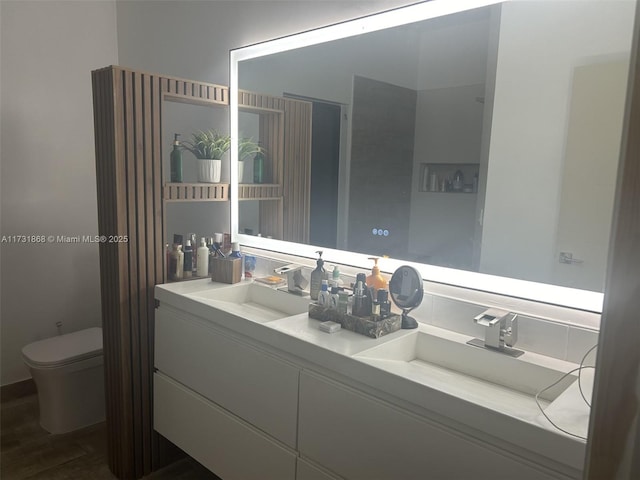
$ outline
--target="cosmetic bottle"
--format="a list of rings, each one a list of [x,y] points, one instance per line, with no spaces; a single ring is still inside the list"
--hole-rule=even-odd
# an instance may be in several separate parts
[[[339,287],[343,286],[343,282],[340,276],[340,272],[338,266],[336,265],[335,264],[332,273],[332,281]]]
[[[330,293],[328,289],[328,281],[326,280],[322,280],[322,282],[321,289],[318,296],[318,301],[317,301],[319,305],[325,307],[329,307],[329,299]]]
[[[359,317],[369,317],[371,313],[371,303],[368,298],[366,292],[369,289],[363,284],[362,280],[358,280],[354,289],[354,294],[352,310],[352,314]]]
[[[183,279],[183,275],[184,255],[182,251],[182,246],[177,244],[173,244],[173,249],[170,256],[169,271],[169,278],[174,281],[181,280]]]
[[[184,249],[183,256],[184,261],[183,268],[183,278],[192,278],[193,258],[193,250],[191,245],[191,241],[187,238]]]
[[[322,281],[325,277],[324,260],[322,260],[322,251],[316,251],[319,255],[316,268],[312,271],[311,275],[310,286],[310,296],[312,300],[317,300],[322,285]]]
[[[192,274],[194,277],[197,276],[197,250],[198,246],[197,239],[197,235],[194,233],[188,233],[187,235],[187,239],[189,239],[191,243],[192,251]]]
[[[373,297],[371,289],[366,285],[366,275],[363,273],[358,273],[356,277],[356,284],[361,281],[364,296],[363,305],[361,311],[362,315],[358,314],[358,316],[362,316],[366,317],[370,315],[373,302]]]
[[[366,278],[366,284],[372,291],[372,300],[376,295],[376,291],[379,289],[387,289],[388,285],[386,279],[380,274],[380,270],[378,266],[378,257],[370,257],[369,260],[374,260],[374,265],[372,269],[372,273]]]
[[[347,292],[343,290],[339,290],[338,293],[338,312],[343,314],[347,314],[348,312],[348,302],[349,296],[348,292]]]
[[[332,286],[331,288],[331,292],[329,298],[329,307],[332,309],[337,310],[338,308],[339,297],[338,292],[338,287],[336,286]]]
[[[379,289],[377,292],[377,300],[376,302],[379,306],[379,315],[382,319],[386,318],[390,316],[390,310],[391,306],[388,295],[388,290],[384,289]]]
[[[173,148],[170,157],[170,174],[171,182],[176,183],[180,183],[183,181],[182,168],[182,153],[180,149],[180,143],[178,139],[180,134],[175,133],[174,136]]]
[[[201,238],[201,243],[197,250],[197,268],[196,275],[199,277],[207,277],[209,272],[208,266],[209,248],[207,247],[205,237]]]
[[[231,246],[232,251],[230,255],[229,254],[229,258],[237,258],[242,259],[241,278],[241,279],[245,279],[245,274],[244,261],[243,257],[240,251],[240,246],[239,242],[232,242],[232,248]]]

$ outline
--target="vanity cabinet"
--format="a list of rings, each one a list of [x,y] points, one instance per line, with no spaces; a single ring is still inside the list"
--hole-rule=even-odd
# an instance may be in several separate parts
[[[402,480],[413,480],[417,478],[458,479],[468,478],[493,480],[497,479],[542,480],[556,478],[519,459],[507,456],[492,447],[482,445],[459,433],[357,390],[316,374],[303,372],[300,378],[300,402],[298,447],[300,454],[305,456],[346,478],[354,480],[387,479]]]
[[[162,307],[156,310],[155,368],[162,373],[268,434],[277,440],[292,448],[296,447],[297,403],[299,369],[295,366],[232,338],[212,327],[212,323],[167,307]]]
[[[271,479],[294,480],[296,469],[296,454],[282,446],[245,422],[230,414],[219,406],[161,373],[154,373],[154,428],[181,448],[206,467],[225,480],[258,480]]]

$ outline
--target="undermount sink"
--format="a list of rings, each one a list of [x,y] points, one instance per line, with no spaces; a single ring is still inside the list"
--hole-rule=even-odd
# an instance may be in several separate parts
[[[225,312],[260,323],[264,323],[298,314],[308,312],[309,299],[252,283],[242,283],[220,288],[191,293],[188,296]]]
[[[523,357],[516,358],[491,350],[468,345],[461,334],[459,339],[454,340],[416,330],[415,333],[366,350],[353,357],[394,374],[435,389],[456,395],[476,403],[494,407],[519,417],[525,417],[532,420],[540,413],[534,401],[535,394],[557,381],[570,369],[571,365],[561,361],[554,365],[550,360],[546,366],[528,361]],[[577,377],[569,374],[554,387],[547,390],[539,396],[540,403],[544,409],[573,383]]]

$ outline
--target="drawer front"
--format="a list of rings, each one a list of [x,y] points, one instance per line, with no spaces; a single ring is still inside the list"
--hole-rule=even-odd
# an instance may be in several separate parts
[[[296,449],[296,439],[299,369],[266,353],[219,333],[213,328],[197,318],[159,307],[156,314],[155,337],[155,366],[158,370],[190,388],[291,447]]]
[[[154,376],[154,429],[160,433],[217,475],[226,480],[295,480],[296,455],[202,397],[190,391],[169,378],[157,373]]]
[[[419,478],[493,480],[499,479],[544,480],[567,477],[547,473],[519,460],[474,443],[455,433],[368,395],[319,376],[302,372],[300,381],[299,453],[349,480],[414,480]]]

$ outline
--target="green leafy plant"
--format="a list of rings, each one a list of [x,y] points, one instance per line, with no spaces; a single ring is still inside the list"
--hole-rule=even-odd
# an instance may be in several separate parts
[[[181,145],[198,159],[213,159],[218,160],[230,149],[230,137],[227,135],[223,135],[212,129],[213,130],[202,131],[192,134],[193,139],[191,142],[187,141],[181,142]]]
[[[239,142],[238,155],[239,160],[242,161],[258,153],[263,153],[264,149],[259,144],[254,141],[252,137],[241,138]]]

